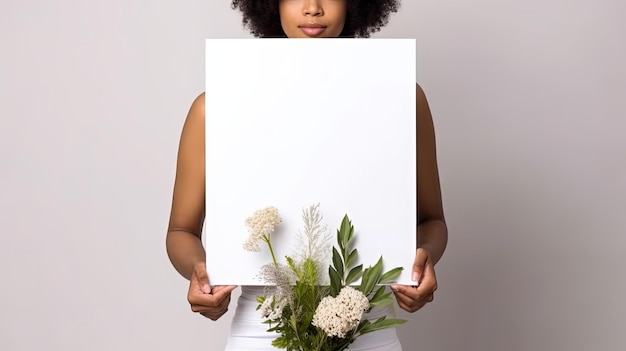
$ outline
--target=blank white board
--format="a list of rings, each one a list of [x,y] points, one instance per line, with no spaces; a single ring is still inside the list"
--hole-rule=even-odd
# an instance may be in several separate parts
[[[370,267],[382,254],[385,270],[399,266],[405,268],[398,282],[409,284],[415,252],[416,230],[416,125],[415,40],[409,39],[207,39],[206,45],[206,215],[203,238],[207,256],[207,268],[212,285],[265,285],[257,276],[261,265],[271,262],[271,255],[263,242],[260,252],[247,252],[242,247],[249,234],[244,222],[254,211],[269,206],[277,207],[283,220],[271,238],[277,259],[284,263],[284,255],[293,254],[296,234],[303,229],[302,209],[318,203],[335,246],[336,231],[346,213],[355,227],[355,244],[359,251],[359,262]]]

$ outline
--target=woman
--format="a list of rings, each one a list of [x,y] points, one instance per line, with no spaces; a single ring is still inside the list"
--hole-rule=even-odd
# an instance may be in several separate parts
[[[180,143],[170,220],[166,243],[169,257],[176,270],[190,282],[187,298],[192,310],[212,320],[216,320],[226,313],[234,286],[210,286],[210,280],[206,273],[204,248],[201,243],[201,231],[204,219],[205,192],[204,115],[204,93],[193,102],[183,127]],[[360,0],[234,0],[231,5],[243,13],[243,22],[256,37],[319,38],[348,37],[367,37],[386,24],[390,13],[397,11],[399,4],[396,0],[380,1]],[[434,132],[431,115],[425,95],[418,84],[417,89],[417,193],[418,205],[417,247],[412,273],[415,286],[391,285],[398,307],[410,312],[415,312],[433,300],[433,294],[437,287],[434,266],[442,256],[447,243],[447,228],[444,220],[436,158]],[[253,288],[243,286],[228,342],[227,350],[272,350],[270,343],[275,336],[265,331],[268,326],[261,324],[256,307],[255,296],[260,293]],[[394,329],[386,329],[377,332],[364,335],[351,345],[350,350],[402,350]]]

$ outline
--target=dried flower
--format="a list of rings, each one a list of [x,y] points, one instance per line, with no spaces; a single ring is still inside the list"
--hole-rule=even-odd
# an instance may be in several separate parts
[[[280,264],[276,265],[272,263],[269,263],[262,266],[259,275],[260,279],[269,284],[275,286],[276,290],[275,295],[277,299],[291,301],[293,297],[293,286],[295,283],[295,275],[293,272],[288,266]]]
[[[320,301],[313,318],[312,324],[322,329],[330,337],[334,337],[345,338],[347,333],[353,330],[358,326],[363,314],[369,307],[369,299],[359,291],[349,286],[344,286],[337,297],[327,296]]]
[[[296,238],[299,251],[296,256],[299,261],[303,262],[308,259],[315,262],[317,271],[321,272],[326,270],[326,266],[330,257],[331,249],[329,242],[331,238],[330,232],[326,225],[322,225],[323,216],[319,209],[319,203],[302,210],[302,219],[304,223],[304,234],[299,232]],[[327,281],[320,281],[316,283],[323,285],[327,285]]]

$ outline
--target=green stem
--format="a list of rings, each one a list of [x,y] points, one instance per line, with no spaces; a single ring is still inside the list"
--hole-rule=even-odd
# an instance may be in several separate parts
[[[268,245],[273,261],[276,267],[278,267],[278,264],[276,259],[274,253],[269,237],[263,237],[263,241],[265,241]]]
[[[328,337],[324,334],[323,340],[318,349],[320,351],[321,351],[322,347],[326,342],[327,338]]]
[[[342,280],[341,285],[344,286],[347,279],[347,275],[349,274],[349,267],[347,267],[346,262],[348,258],[348,249],[346,246],[342,252],[342,258],[343,270],[344,276]]]

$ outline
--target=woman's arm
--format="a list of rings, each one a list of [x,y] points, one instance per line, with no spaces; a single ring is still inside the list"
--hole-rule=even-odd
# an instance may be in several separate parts
[[[437,161],[434,127],[430,109],[425,94],[418,84],[416,97],[417,105],[417,205],[418,214],[417,241],[418,248],[423,248],[429,253],[430,259],[434,264],[438,262],[442,256],[447,245],[448,235],[442,203]]]
[[[179,146],[176,173],[166,245],[168,256],[175,269],[184,277],[189,280],[191,277],[194,265],[199,262],[205,262],[205,252],[201,242],[201,234],[205,210],[205,124],[204,93],[195,99],[189,111],[182,130]]]
[[[193,312],[197,312],[210,319],[217,320],[227,312],[232,290],[237,286],[219,286],[211,287],[206,270],[206,257],[204,248],[201,241],[201,234],[205,213],[205,105],[204,94],[201,94],[192,104],[185,122],[180,140],[175,181],[169,225],[166,241],[167,252],[170,260],[176,270],[184,277],[189,280],[189,286],[187,298]]]
[[[417,84],[416,99],[417,145],[417,245],[415,258],[412,269],[412,280],[416,282],[417,286],[410,286],[394,284],[392,286],[398,305],[403,309],[409,312],[414,312],[420,309],[427,303],[433,301],[433,294],[437,287],[437,281],[434,266],[441,258],[446,248],[448,234],[443,212],[435,146],[434,128],[429,106],[422,88]]]

